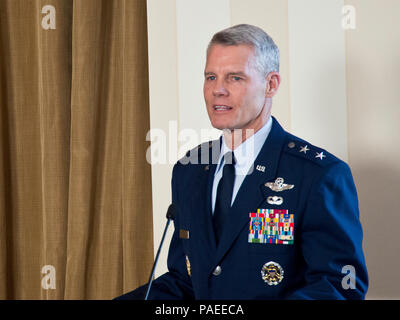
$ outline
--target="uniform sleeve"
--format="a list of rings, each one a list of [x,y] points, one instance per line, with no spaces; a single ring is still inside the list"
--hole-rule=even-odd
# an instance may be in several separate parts
[[[359,219],[358,203],[356,190],[349,167],[344,162],[340,162],[323,169],[324,171],[314,184],[307,202],[300,233],[301,250],[306,264],[306,276],[304,285],[289,295],[287,299],[364,299],[368,286],[368,277],[362,247],[362,229]]]
[[[182,245],[182,241],[179,237],[179,216],[183,213],[179,212],[178,185],[178,178],[179,163],[174,166],[172,177],[172,201],[175,205],[177,209],[174,225],[175,230],[172,237],[168,255],[168,272],[155,279],[152,284],[148,299],[151,300],[185,300],[194,299],[194,295],[192,289],[191,280],[187,273],[185,256]],[[148,284],[145,284],[137,289],[118,298],[120,300],[126,300],[130,299],[135,300],[143,300],[146,293]]]

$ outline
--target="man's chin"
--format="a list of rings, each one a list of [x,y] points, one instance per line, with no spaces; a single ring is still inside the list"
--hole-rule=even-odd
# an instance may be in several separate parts
[[[211,121],[211,125],[216,129],[221,130],[233,130],[229,124],[227,123],[215,122]]]

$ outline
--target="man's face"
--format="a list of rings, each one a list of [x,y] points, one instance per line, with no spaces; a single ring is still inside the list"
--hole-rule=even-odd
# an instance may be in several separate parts
[[[245,45],[231,46],[213,45],[208,54],[205,70],[205,77],[203,90],[208,114],[213,127],[220,129],[253,129],[256,131],[261,128],[266,121],[271,107],[267,103],[267,81],[255,67],[255,62],[254,49],[250,46]]]

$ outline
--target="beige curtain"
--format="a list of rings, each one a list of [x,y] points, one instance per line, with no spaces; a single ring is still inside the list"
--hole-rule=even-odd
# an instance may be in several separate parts
[[[0,299],[109,299],[128,291],[147,281],[153,258],[151,187],[151,169],[145,158],[148,143],[145,139],[149,123],[146,0],[0,0],[0,259]],[[41,11],[47,4],[55,8],[55,29],[46,29],[41,22],[49,23],[50,11]]]

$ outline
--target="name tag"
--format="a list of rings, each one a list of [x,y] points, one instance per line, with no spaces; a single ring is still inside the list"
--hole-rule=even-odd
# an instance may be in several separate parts
[[[180,229],[179,234],[179,238],[184,239],[189,239],[189,232],[188,230]]]

